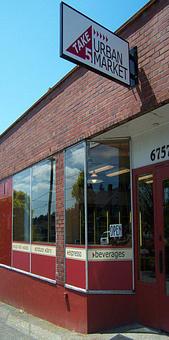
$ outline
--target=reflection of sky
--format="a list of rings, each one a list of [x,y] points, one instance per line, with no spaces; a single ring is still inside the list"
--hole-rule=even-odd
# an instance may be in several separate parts
[[[46,177],[48,178],[50,171],[50,165],[51,161],[46,161],[40,164],[37,164],[32,167],[32,174],[34,178],[34,176],[37,177],[37,176],[40,177],[41,175],[41,179],[43,177],[45,178]]]
[[[36,196],[36,192],[38,194],[39,191],[43,191],[41,192],[45,191],[45,192],[49,191],[50,183],[41,182],[39,178],[38,181],[34,183],[33,181],[32,190],[32,195],[35,196]]]
[[[66,164],[66,176],[78,175],[79,171],[83,171],[84,169],[84,155],[85,157],[84,151],[84,147],[85,146],[81,145],[80,146],[72,148],[71,150],[66,151],[66,158],[65,156]]]
[[[31,188],[31,198],[33,217],[37,217],[40,215],[46,215],[48,211],[49,196],[50,188],[51,163],[49,159],[48,161],[42,162],[32,167],[32,187],[30,188],[30,169],[27,169],[15,175],[13,181],[13,186],[15,191],[21,191],[30,195],[30,190]],[[55,205],[55,163],[53,163],[53,175],[54,173],[52,192],[52,196],[51,213],[55,212],[56,208]]]
[[[32,213],[34,218],[39,216],[41,215],[45,215],[48,213],[48,209],[50,190],[51,168],[51,162],[50,160],[42,163],[38,165],[35,165],[32,169]],[[55,175],[54,176],[52,190],[52,196],[51,212],[52,214],[55,210],[55,183],[54,178],[55,180]],[[54,169],[53,174],[54,174],[55,174],[55,166],[54,165]]]
[[[73,168],[68,165],[68,166],[65,167],[66,178],[68,182],[69,178],[74,177],[76,177],[77,178],[80,172],[80,169],[73,167],[75,168]]]
[[[25,170],[15,175],[14,174],[13,182],[13,186],[14,190],[19,191],[21,191],[27,193],[29,196],[30,194],[30,169],[26,169],[28,170]]]

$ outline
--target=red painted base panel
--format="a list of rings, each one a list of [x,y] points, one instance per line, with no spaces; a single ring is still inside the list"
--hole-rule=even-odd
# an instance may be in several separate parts
[[[66,259],[66,283],[72,286],[74,286],[80,288],[85,289],[86,285],[85,266],[85,261],[78,261],[70,259]]]
[[[106,330],[118,327],[124,325],[126,325],[138,322],[136,318],[136,314],[135,295],[100,295],[88,295],[88,328],[90,332]]]
[[[47,256],[34,254],[31,254],[31,272],[34,274],[51,279],[55,280],[56,278],[56,257]]]
[[[2,268],[0,268],[0,300],[9,304],[13,305],[26,311],[31,314],[47,320],[59,326],[78,331],[83,333],[87,333],[87,300],[85,296],[68,291],[68,295],[65,295],[65,291],[64,287],[59,286],[34,278],[28,276],[24,274]]]
[[[115,262],[111,261],[113,262],[89,262],[88,266],[89,270],[89,289],[94,290],[132,290],[132,263],[131,261]]]
[[[30,272],[30,253],[17,251],[13,251],[12,254],[12,259],[13,267],[27,272]]]
[[[0,268],[0,300],[13,305],[43,319],[45,319],[57,325],[73,330],[84,333],[89,333],[114,327],[133,322],[135,322],[135,295],[87,295],[66,289],[63,287],[48,283],[41,280],[30,277],[24,274],[18,273],[8,269]]]

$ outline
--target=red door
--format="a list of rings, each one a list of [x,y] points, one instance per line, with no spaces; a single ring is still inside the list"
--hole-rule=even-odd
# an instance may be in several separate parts
[[[158,271],[159,293],[159,318],[160,328],[169,331],[169,167],[167,164],[166,166],[158,167],[156,169],[156,184],[155,188],[156,202],[156,215],[157,221],[158,237],[157,242],[158,246],[157,251],[158,249]]]
[[[152,327],[163,329],[169,332],[169,164],[162,165],[157,164],[152,167],[146,167],[134,171],[134,201],[135,238],[136,280],[136,294],[138,321],[143,324]]]

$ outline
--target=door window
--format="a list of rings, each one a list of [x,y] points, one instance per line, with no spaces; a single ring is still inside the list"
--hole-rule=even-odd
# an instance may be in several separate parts
[[[138,178],[138,216],[139,224],[138,222],[139,227],[138,231],[139,235],[138,234],[139,243],[138,247],[139,255],[139,280],[146,282],[151,282],[155,281],[155,255],[154,232],[154,217],[153,194],[153,174],[147,174]]]

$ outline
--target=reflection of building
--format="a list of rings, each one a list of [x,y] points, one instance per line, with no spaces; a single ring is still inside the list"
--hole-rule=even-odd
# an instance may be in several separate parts
[[[168,212],[169,192],[169,150],[168,133],[169,123],[168,60],[169,56],[168,17],[168,0],[150,2],[138,13],[119,29],[117,33],[129,41],[130,45],[138,47],[139,65],[139,85],[132,90],[79,67],[73,70],[49,91],[18,120],[1,135],[0,158],[0,298],[23,308],[28,311],[57,324],[84,332],[88,332],[134,322],[169,331],[169,268],[168,264],[169,252],[169,216]],[[110,225],[120,225],[123,236],[101,245],[99,240],[103,234],[109,237]],[[20,209],[15,209],[16,198],[13,194],[13,190],[24,193],[19,199]]]

